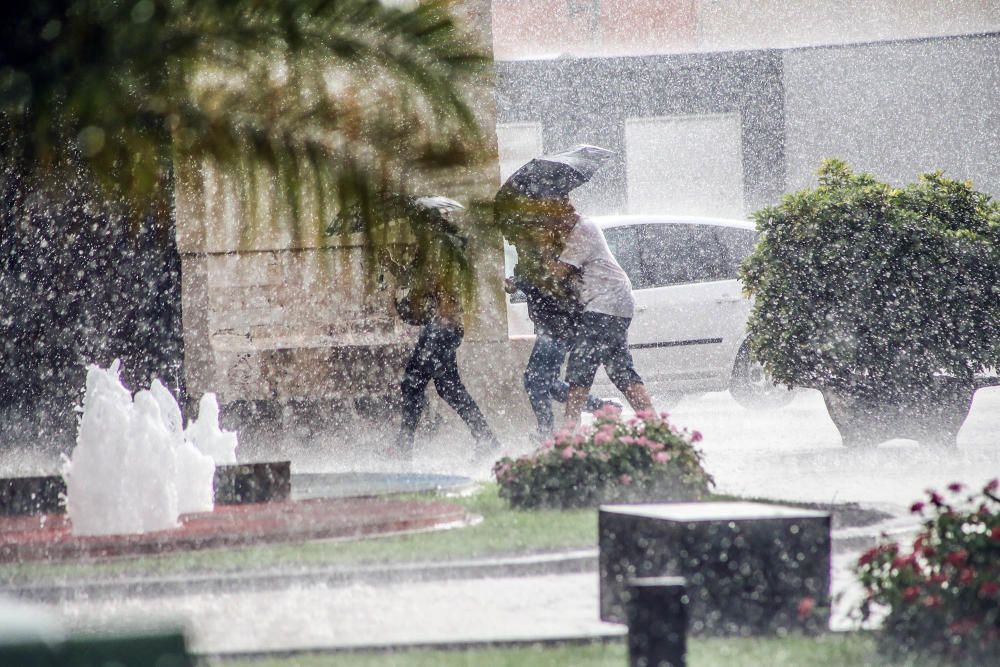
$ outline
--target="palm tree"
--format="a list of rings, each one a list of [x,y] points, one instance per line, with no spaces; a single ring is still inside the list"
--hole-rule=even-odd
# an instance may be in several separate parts
[[[167,356],[150,362],[148,373],[169,377],[162,366],[177,355],[177,341],[165,346],[155,330],[137,334],[132,323],[166,307],[150,299],[164,290],[147,262],[134,258],[135,245],[162,249],[158,271],[179,271],[173,244],[172,168],[181,161],[204,162],[238,175],[244,201],[255,202],[262,186],[287,205],[293,240],[321,236],[336,210],[360,210],[363,232],[376,242],[384,193],[405,194],[429,174],[475,163],[485,144],[465,89],[489,62],[452,17],[450,0],[245,0],[38,0],[0,4],[0,296],[7,307],[0,317],[2,355],[0,405],[27,399],[55,383],[76,387],[79,362],[108,346],[105,342],[84,345],[95,325],[93,309],[81,308],[106,270],[124,272],[131,289],[116,283],[102,303],[139,300],[128,318],[116,324],[120,336],[152,335],[144,346]],[[258,218],[251,209],[245,232],[251,235]],[[84,273],[99,274],[83,288]],[[318,210],[304,215],[303,201]],[[262,169],[272,177],[264,184],[259,177]],[[179,311],[154,317],[177,319]],[[59,376],[72,366],[74,378]]]
[[[478,127],[461,87],[481,72],[486,60],[451,18],[448,0],[430,0],[419,4],[373,0],[138,0],[41,0],[30,3],[5,3],[0,11],[0,137],[6,157],[17,156],[31,186],[61,181],[67,168],[84,167],[105,190],[125,203],[133,220],[142,220],[153,205],[164,203],[164,175],[175,157],[210,158],[226,170],[264,163],[275,170],[288,201],[295,207],[303,182],[321,192],[320,202],[370,201],[373,192],[405,189],[412,172],[469,163],[482,143]]]

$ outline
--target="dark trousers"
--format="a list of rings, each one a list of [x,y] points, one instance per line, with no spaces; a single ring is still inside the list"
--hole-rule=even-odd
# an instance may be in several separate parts
[[[415,348],[406,367],[401,385],[402,399],[402,420],[397,444],[404,449],[411,449],[417,424],[426,404],[425,389],[432,380],[438,393],[460,416],[478,441],[496,440],[481,411],[463,384],[459,374],[456,354],[464,335],[462,330],[444,326],[436,322],[423,325]]]
[[[523,376],[524,387],[538,424],[538,433],[548,436],[554,429],[554,417],[551,400],[566,402],[570,386],[560,376],[561,367],[572,346],[570,342],[550,337],[544,334],[538,333]],[[586,410],[593,411],[602,406],[604,402],[599,397],[588,396]]]

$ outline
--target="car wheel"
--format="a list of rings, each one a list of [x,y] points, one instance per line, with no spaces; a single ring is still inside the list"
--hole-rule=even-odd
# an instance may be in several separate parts
[[[751,358],[749,344],[745,342],[737,355],[730,382],[730,393],[737,402],[744,407],[751,409],[774,409],[782,407],[788,404],[794,396],[794,391],[774,383],[767,374],[762,365]]]

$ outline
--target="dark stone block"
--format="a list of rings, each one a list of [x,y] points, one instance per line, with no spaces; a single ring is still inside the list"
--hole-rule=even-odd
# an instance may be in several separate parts
[[[627,582],[628,601],[625,606],[628,629],[629,662],[631,667],[683,667],[686,663],[686,641],[688,605],[684,579],[679,577],[634,578]]]
[[[0,479],[0,515],[25,515],[59,513],[65,512],[64,499],[66,491],[65,482],[61,476],[38,476]]]
[[[289,500],[291,491],[290,461],[276,462],[253,463],[230,465],[216,465],[214,480],[214,493],[215,503],[220,505],[257,503]]]
[[[829,513],[758,503],[726,502],[601,506],[599,513],[600,608],[603,621],[625,622],[625,606],[630,598],[626,583],[635,578],[672,576],[685,578],[689,601],[690,632],[695,635],[731,635],[744,636],[779,634],[792,630],[812,632],[826,630],[829,619],[830,560],[831,550]]]

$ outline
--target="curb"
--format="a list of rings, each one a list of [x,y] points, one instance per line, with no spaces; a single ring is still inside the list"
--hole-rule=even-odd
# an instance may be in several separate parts
[[[338,586],[361,583],[374,585],[416,581],[425,582],[492,577],[519,577],[552,574],[597,572],[597,549],[499,558],[471,559],[434,563],[407,563],[370,567],[343,567],[313,568],[296,571],[269,571],[197,575],[157,578],[136,578],[4,587],[0,593],[28,600],[51,603],[81,599],[116,599],[124,596],[151,597],[188,594],[192,592],[211,593],[288,588],[297,585],[313,586],[317,585]]]
[[[322,647],[254,652],[210,653],[196,654],[199,659],[215,664],[233,661],[248,661],[284,659],[313,656],[327,656],[351,654],[386,654],[415,651],[453,651],[457,652],[487,649],[507,649],[537,647],[553,648],[563,646],[574,646],[623,644],[628,636],[625,626],[621,626],[621,631],[554,638],[550,637],[501,640],[470,640],[451,642],[422,642],[395,644],[373,644],[367,645]]]

